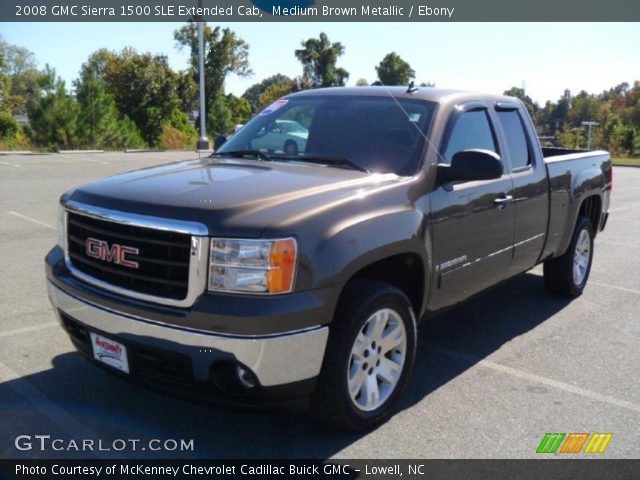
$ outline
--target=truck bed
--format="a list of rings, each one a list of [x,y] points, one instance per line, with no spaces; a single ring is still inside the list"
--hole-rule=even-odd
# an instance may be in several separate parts
[[[593,151],[557,148],[543,148],[542,150],[548,175],[550,199],[549,224],[546,244],[542,258],[559,255],[566,250],[573,231],[573,226],[566,223],[569,221],[573,222],[577,214],[577,210],[583,195],[595,189],[605,191],[611,189],[612,173],[612,167],[609,153],[605,151]],[[600,206],[600,212],[607,212],[609,195],[602,195],[604,204]],[[603,225],[594,225],[596,233]]]

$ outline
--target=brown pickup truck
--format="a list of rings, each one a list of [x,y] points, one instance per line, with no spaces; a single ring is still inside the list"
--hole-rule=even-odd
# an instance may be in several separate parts
[[[544,263],[544,283],[553,294],[580,296],[588,279],[596,235],[606,224],[613,176],[608,152],[541,149],[527,109],[515,98],[430,88],[360,87],[311,90],[293,94],[273,103],[234,134],[212,156],[117,175],[71,190],[61,197],[58,244],[46,257],[49,294],[61,323],[80,352],[115,373],[181,391],[197,389],[209,397],[242,405],[305,397],[318,418],[346,431],[371,428],[388,418],[409,377],[415,356],[417,324],[497,283]]]

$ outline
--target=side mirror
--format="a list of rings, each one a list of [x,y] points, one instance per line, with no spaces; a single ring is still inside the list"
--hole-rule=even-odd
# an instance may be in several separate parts
[[[215,150],[217,151],[227,140],[227,136],[223,135],[218,135],[215,140]]]
[[[504,169],[499,155],[492,151],[480,149],[470,149],[455,153],[450,165],[438,164],[438,173],[443,181],[469,181],[488,180],[500,178],[503,174]]]

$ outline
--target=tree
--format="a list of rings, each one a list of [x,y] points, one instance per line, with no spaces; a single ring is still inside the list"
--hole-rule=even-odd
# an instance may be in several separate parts
[[[0,75],[5,91],[2,95],[4,111],[10,111],[15,114],[26,114],[40,96],[40,74],[37,69],[37,63],[33,53],[25,48],[10,44],[5,41],[0,36],[0,57],[2,61],[0,67]]]
[[[232,73],[244,78],[252,74],[248,61],[249,45],[228,28],[216,27],[212,29],[207,24],[204,29],[205,69],[205,75],[206,107],[207,111],[224,96],[224,83],[227,75]],[[191,22],[174,32],[174,38],[178,47],[183,48],[188,47],[190,51],[191,74],[194,81],[198,82],[198,38],[197,23]]]
[[[242,97],[237,97],[232,94],[226,95],[226,101],[229,109],[231,113],[231,122],[233,126],[246,123],[249,118],[250,118],[252,113],[252,109],[251,105],[247,99]]]
[[[293,92],[296,86],[296,82],[288,76],[280,74],[276,74],[263,80],[260,82],[253,85],[246,90],[242,97],[249,101],[250,104],[253,111],[257,110],[260,104],[260,97],[271,85],[289,85]]]
[[[75,99],[70,95],[66,91],[64,82],[56,76],[55,71],[47,65],[43,73],[45,92],[44,96],[38,99],[33,108],[29,113],[29,118],[32,131],[33,139],[38,145],[51,149],[71,149],[76,147],[78,143],[77,133],[78,105]]]
[[[409,81],[415,76],[415,72],[408,63],[404,60],[395,52],[391,52],[385,56],[379,64],[375,68],[378,75],[378,78],[383,85],[408,85]]]
[[[295,84],[272,84],[260,95],[259,100],[259,109],[261,110],[265,108],[281,97],[293,92],[295,88]]]
[[[92,54],[82,68],[81,77],[95,75],[95,78],[103,84],[106,92],[112,95],[120,115],[129,117],[138,127],[146,143],[156,145],[162,130],[162,126],[182,104],[177,94],[178,76],[169,66],[165,56],[138,52],[131,48],[126,48],[118,53],[103,49]]]
[[[75,83],[78,106],[78,142],[82,145],[93,148],[108,149],[133,148],[144,146],[144,142],[137,126],[126,115],[123,119],[118,111],[113,96],[107,92],[103,83],[99,81],[94,72],[90,70],[84,70],[80,78]]]
[[[503,92],[503,95],[515,97],[521,100],[525,105],[531,116],[534,117],[539,109],[540,107],[526,94],[524,88],[513,87]]]
[[[356,86],[368,86],[369,84],[368,80],[364,79],[366,78],[361,78],[356,81]]]
[[[302,42],[302,49],[295,50],[295,56],[303,64],[303,79],[305,83],[312,87],[321,87],[344,86],[350,74],[343,68],[336,67],[337,59],[344,54],[345,48],[340,42],[330,42],[326,34],[322,31],[318,39],[312,38]]]

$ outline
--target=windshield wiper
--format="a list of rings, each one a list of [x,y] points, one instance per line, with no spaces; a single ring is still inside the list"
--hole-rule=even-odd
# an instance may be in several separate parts
[[[293,157],[284,157],[284,159],[305,162],[335,166],[344,166],[349,168],[367,173],[370,171],[350,159],[343,157],[319,156],[309,156]]]
[[[248,149],[246,150],[236,150],[232,151],[216,152],[211,155],[212,157],[217,156],[223,157],[224,156],[239,158],[240,157],[254,157],[260,159],[264,161],[272,161],[273,159],[267,154],[259,150],[255,149]]]

